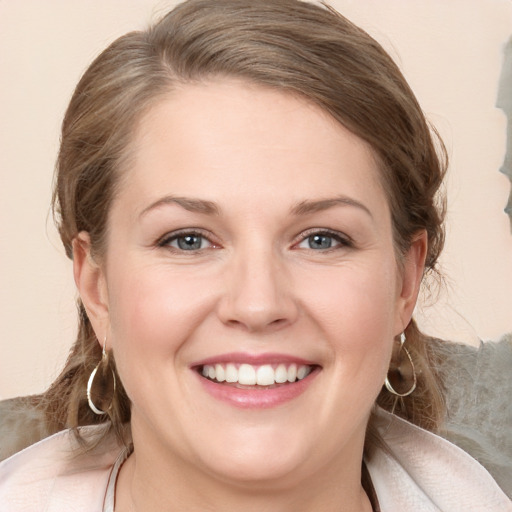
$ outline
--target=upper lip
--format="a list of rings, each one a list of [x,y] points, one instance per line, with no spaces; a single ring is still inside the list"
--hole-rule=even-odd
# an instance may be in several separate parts
[[[268,364],[275,364],[286,363],[290,364],[294,363],[298,365],[310,365],[308,366],[318,365],[318,363],[288,354],[274,353],[270,353],[254,354],[238,352],[231,352],[206,358],[191,364],[191,368],[207,365],[211,365],[227,363],[249,364],[254,366],[258,366]]]

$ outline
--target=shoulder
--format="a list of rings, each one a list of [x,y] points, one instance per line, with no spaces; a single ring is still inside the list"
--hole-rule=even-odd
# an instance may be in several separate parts
[[[383,510],[405,510],[442,511],[463,510],[467,512],[493,511],[512,512],[512,503],[485,469],[476,461],[461,449],[442,438],[437,436],[384,411],[378,410],[378,425],[388,449],[376,449],[367,462],[369,471]]]
[[[0,463],[0,512],[17,512],[38,510],[76,512],[83,511],[92,512],[101,511],[109,476],[114,463],[122,449],[112,437],[108,439],[87,453],[80,453],[78,444],[72,431],[66,430],[45,439],[16,454]],[[100,431],[100,427],[83,427],[80,432],[84,438],[94,438]]]

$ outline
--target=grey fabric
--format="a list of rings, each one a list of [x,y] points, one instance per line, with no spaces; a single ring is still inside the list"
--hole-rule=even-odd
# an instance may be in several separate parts
[[[39,396],[30,396],[26,397],[21,397],[0,401],[0,461],[36,442],[52,434],[45,426],[43,415],[41,410],[38,406],[39,401]]]
[[[512,498],[512,333],[504,336],[497,342],[481,342],[478,348],[462,344],[450,343],[439,340],[433,340],[435,351],[439,356],[439,371],[446,393],[447,418],[441,435],[466,451],[483,465],[492,475],[508,496]]]

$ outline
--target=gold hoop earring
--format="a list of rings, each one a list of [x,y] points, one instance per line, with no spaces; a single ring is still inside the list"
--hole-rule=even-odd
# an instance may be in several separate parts
[[[87,398],[90,409],[97,415],[105,415],[110,409],[112,405],[116,387],[116,381],[115,374],[111,366],[108,353],[105,351],[106,340],[105,336],[102,352],[102,357],[100,361],[92,371],[88,380],[87,389]]]
[[[412,358],[409,352],[404,345],[406,340],[405,333],[401,333],[400,340],[399,356],[401,356],[402,350],[406,356],[405,360],[409,363],[413,381],[411,387],[406,391],[402,393],[396,391],[397,384],[409,380],[404,375],[402,360],[401,359],[395,370],[389,370],[385,380],[385,386],[388,391],[394,395],[401,398],[406,397],[413,393],[415,391],[417,384],[417,376]],[[395,387],[392,385],[391,380],[396,380]]]

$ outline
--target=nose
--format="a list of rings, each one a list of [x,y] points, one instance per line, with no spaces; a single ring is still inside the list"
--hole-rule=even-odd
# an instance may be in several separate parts
[[[270,249],[254,250],[234,255],[226,268],[224,293],[218,304],[218,314],[222,322],[228,325],[242,329],[248,332],[260,332],[277,330],[291,324],[297,319],[299,312],[298,304],[293,293],[293,282],[284,261]]]

